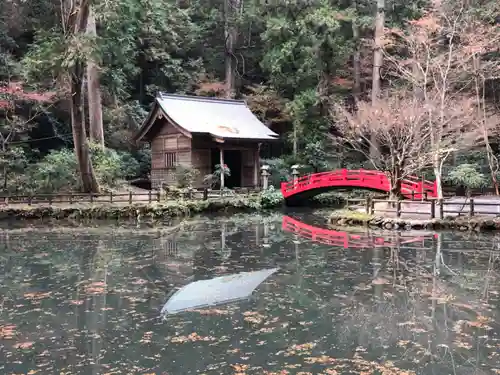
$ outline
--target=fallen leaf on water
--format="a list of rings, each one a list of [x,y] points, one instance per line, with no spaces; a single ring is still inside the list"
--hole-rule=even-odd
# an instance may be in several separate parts
[[[210,336],[201,336],[196,333],[191,333],[190,335],[186,336],[181,336],[173,337],[170,341],[173,343],[198,342],[196,341],[214,341],[216,337]]]
[[[25,293],[24,296],[25,298],[37,301],[48,297],[51,295],[51,292],[34,292],[30,293]]]
[[[381,278],[377,278],[372,281],[372,284],[376,285],[380,285],[389,284],[389,281],[387,279]]]
[[[12,339],[15,334],[16,334],[15,330],[16,326],[14,325],[3,325],[5,326],[0,325],[0,338],[3,339]]]
[[[233,364],[235,365],[231,365],[235,371],[242,372],[246,371],[247,370],[249,366],[248,365],[240,364]]]
[[[19,349],[27,349],[31,348],[34,344],[34,342],[21,342],[23,343],[18,343],[14,345],[14,348]]]
[[[69,303],[73,305],[81,305],[85,302],[82,300],[70,300]]]
[[[85,287],[85,292],[89,294],[99,294],[104,293],[106,284],[102,282],[94,282]]]
[[[305,358],[305,362],[309,364],[320,363],[322,364],[334,362],[335,361],[334,358],[324,355],[323,356],[317,357],[309,357]]]

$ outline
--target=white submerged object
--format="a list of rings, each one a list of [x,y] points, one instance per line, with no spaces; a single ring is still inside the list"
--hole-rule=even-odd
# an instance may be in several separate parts
[[[180,289],[171,296],[161,310],[161,314],[170,315],[189,310],[210,306],[218,305],[248,298],[258,286],[279,269],[277,268],[246,272],[213,278],[214,279],[196,281],[185,286]]]

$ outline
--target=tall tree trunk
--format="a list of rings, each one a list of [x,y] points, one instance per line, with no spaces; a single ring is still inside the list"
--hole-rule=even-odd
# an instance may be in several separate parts
[[[357,14],[356,17],[352,22],[352,27],[354,47],[353,60],[353,72],[354,76],[353,95],[357,102],[361,92],[361,64],[360,31],[358,22],[357,18]],[[357,10],[357,3],[355,0],[353,5]]]
[[[373,61],[372,86],[372,104],[376,105],[381,93],[381,81],[380,70],[383,63],[383,41],[385,22],[385,0],[376,0],[377,6],[375,22],[374,48]],[[376,135],[372,133],[370,141],[370,155],[372,159],[377,157],[379,153]]]
[[[88,99],[89,123],[89,132],[90,140],[95,143],[100,145],[103,149],[105,147],[104,140],[102,106],[99,69],[94,59],[90,57],[87,62],[87,77]],[[86,30],[87,34],[93,38],[97,38],[97,34],[95,16],[92,7],[90,7]]]
[[[402,170],[400,166],[396,164],[395,164],[392,171],[391,170],[390,178],[391,186],[390,195],[390,199],[398,199],[401,197],[402,189]]]
[[[71,119],[74,145],[83,191],[88,193],[93,192],[98,192],[99,188],[92,165],[85,129],[85,121],[83,114],[81,103],[82,93],[82,85],[83,67],[81,63],[76,63],[75,66],[71,70]]]
[[[82,94],[83,88],[82,83],[84,75],[84,63],[79,58],[68,71],[70,79],[70,89],[71,97],[70,106],[72,129],[75,152],[82,185],[83,192],[98,192],[99,188],[92,164],[85,130],[85,120],[82,109]],[[78,4],[74,4],[70,14],[70,19],[68,23],[72,28],[72,32],[76,35],[84,33],[87,25],[89,10],[89,0],[81,0]]]
[[[442,199],[443,198],[442,177],[442,165],[441,158],[437,153],[434,157],[433,164],[433,168],[435,179],[436,188],[437,188],[436,194],[438,199]]]
[[[479,116],[480,132],[482,136],[485,148],[491,178],[495,193],[498,197],[500,191],[497,176],[499,169],[499,163],[497,158],[492,149],[490,142],[490,132],[487,123],[487,118],[485,104],[485,80],[483,76],[479,81],[479,70],[481,65],[481,61],[479,57],[474,57],[475,81],[476,99]]]
[[[236,19],[241,11],[241,0],[225,0],[224,5],[225,36],[225,93],[227,98],[234,98],[236,94],[236,64],[237,62],[235,52],[238,36],[238,28],[236,24]]]

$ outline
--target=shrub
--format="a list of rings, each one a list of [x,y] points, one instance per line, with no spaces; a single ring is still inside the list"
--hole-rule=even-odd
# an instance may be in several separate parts
[[[68,149],[62,149],[47,154],[42,160],[31,167],[28,172],[30,186],[25,186],[25,189],[35,192],[46,193],[61,191],[67,191],[80,186],[77,164],[74,152]]]
[[[231,172],[229,167],[225,164],[221,167],[222,166],[218,163],[215,167],[215,171],[213,173],[205,175],[203,179],[204,184],[210,187],[210,188],[214,188],[220,181],[221,172],[225,174],[223,175],[227,177],[231,176]]]
[[[479,166],[476,164],[461,164],[451,169],[446,179],[455,185],[460,185],[464,186],[468,190],[483,187],[487,185],[487,178],[484,174],[480,172]]]
[[[80,180],[76,158],[73,150],[67,149],[52,151],[41,160],[29,168],[26,175],[27,183],[23,190],[35,193],[48,193],[62,191],[72,191],[80,189]],[[140,170],[140,163],[128,153],[120,152],[110,149],[101,149],[99,146],[91,145],[91,154],[94,171],[101,188],[105,189],[115,187],[119,182],[137,175]]]
[[[197,178],[200,174],[199,170],[191,167],[181,165],[176,167],[175,175],[176,173],[177,186],[180,188],[189,188],[193,186]]]
[[[281,191],[280,190],[276,190],[273,186],[270,186],[269,189],[261,191],[261,204],[262,208],[273,208],[279,206],[283,203],[283,196]]]

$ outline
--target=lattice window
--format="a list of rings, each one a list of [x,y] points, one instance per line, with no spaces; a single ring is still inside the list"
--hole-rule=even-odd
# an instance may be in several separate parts
[[[166,153],[165,154],[165,167],[167,168],[171,168],[176,166],[177,164],[177,153],[173,152],[168,152]]]

